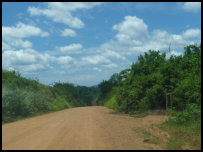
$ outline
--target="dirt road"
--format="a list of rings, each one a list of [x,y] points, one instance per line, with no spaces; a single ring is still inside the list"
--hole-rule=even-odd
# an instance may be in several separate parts
[[[84,107],[74,108],[52,113],[28,119],[8,124],[2,125],[2,149],[38,149],[36,150],[45,149],[89,149],[137,149],[161,149],[159,145],[152,144],[142,141],[144,140],[137,129],[142,128],[149,128],[151,124],[155,124],[163,122],[167,117],[165,116],[152,115],[141,118],[136,118],[123,115],[114,114],[112,110],[101,106],[93,106],[91,107]]]

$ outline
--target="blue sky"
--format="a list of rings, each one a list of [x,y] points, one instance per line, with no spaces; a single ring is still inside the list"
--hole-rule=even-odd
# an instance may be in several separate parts
[[[39,2],[4,2],[2,5],[2,68],[9,70],[18,70],[24,77],[31,78],[38,78],[40,82],[48,85],[59,81],[73,83],[77,85],[83,85],[90,86],[98,84],[103,80],[107,80],[113,73],[117,73],[124,69],[129,67],[132,63],[137,61],[137,57],[150,49],[159,50],[162,52],[166,51],[171,43],[171,52],[166,54],[168,58],[171,55],[182,55],[184,46],[195,43],[200,44],[201,40],[201,2],[162,2],[153,3],[145,2],[73,2],[59,2],[55,3]]]

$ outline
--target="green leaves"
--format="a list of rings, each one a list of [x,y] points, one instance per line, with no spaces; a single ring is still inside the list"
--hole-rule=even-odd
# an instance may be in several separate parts
[[[99,89],[95,87],[77,86],[72,85],[74,84],[68,83],[62,83],[58,82],[54,84],[53,89],[56,92],[61,96],[62,96],[73,106],[84,106],[91,105],[92,101],[97,98],[97,97],[99,93]]]
[[[183,56],[176,56],[172,55],[167,61],[165,58],[167,53],[161,53],[158,51],[150,50],[139,56],[137,62],[132,64],[131,69],[125,69],[120,72],[118,76],[119,80],[118,91],[116,97],[116,101],[118,106],[120,110],[127,113],[131,113],[134,111],[143,111],[153,109],[165,109],[166,93],[171,92],[175,92],[174,97],[174,102],[173,106],[178,110],[184,110],[187,104],[194,103],[200,106],[201,100],[201,47],[196,45],[190,45],[185,48],[185,52]],[[101,84],[102,92],[108,93],[112,89],[107,87],[110,81],[106,81]]]
[[[2,82],[3,80],[2,89],[2,122],[9,122],[17,120],[23,118],[51,111],[55,111],[60,110],[74,106],[84,106],[91,105],[92,100],[96,98],[98,94],[98,88],[92,87],[74,86],[73,84],[65,83],[55,83],[54,87],[52,87],[41,84],[36,80],[27,79],[20,76],[19,72],[14,71],[10,71],[2,70]]]
[[[173,111],[173,116],[174,114],[175,118],[171,118],[169,121],[174,123],[176,124],[183,125],[189,123],[193,123],[191,122],[198,120],[196,119],[200,120],[201,118],[201,107],[196,104],[192,103],[188,104],[187,103],[185,110],[182,112],[177,112]]]
[[[200,105],[201,101],[201,77],[197,75],[193,75],[191,74],[189,75],[179,83],[177,84],[177,88],[175,88],[175,96],[174,100],[175,106],[176,106],[178,110],[183,110],[185,108],[186,104],[191,103],[195,103],[199,105]]]

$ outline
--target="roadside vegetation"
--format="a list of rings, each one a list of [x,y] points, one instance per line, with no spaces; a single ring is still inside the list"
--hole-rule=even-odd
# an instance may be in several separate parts
[[[101,105],[113,109],[117,112],[133,115],[141,115],[150,111],[165,110],[169,113],[169,118],[167,121],[160,125],[160,129],[168,132],[169,136],[166,143],[162,145],[164,149],[201,149],[201,45],[189,45],[184,48],[184,54],[179,56],[172,55],[166,59],[166,52],[161,53],[160,51],[150,50],[139,56],[137,62],[133,63],[129,69],[125,69],[118,73],[113,74],[109,79],[110,80],[103,81],[96,87],[75,86],[69,83],[63,83],[57,82],[52,86],[43,85],[36,80],[23,78],[18,72],[2,70],[2,123],[12,122],[14,121],[41,114],[79,106],[89,106],[93,100],[97,99],[97,105]],[[143,131],[143,135],[153,138],[147,142],[158,144],[158,138],[147,132]],[[166,93],[173,93],[173,102],[172,107],[170,106],[171,100],[169,99],[168,109],[166,110]]]
[[[68,83],[60,83],[58,82],[51,86],[44,85],[38,82],[38,80],[30,79],[23,78],[18,72],[14,71],[10,71],[2,70],[2,123],[6,123],[11,122],[38,115],[45,113],[61,110],[74,107],[83,106],[87,106],[91,105],[91,101],[97,97],[98,93],[98,89],[94,87],[76,86],[72,84]]]
[[[168,131],[170,136],[167,143],[165,144],[164,148],[169,149],[201,149],[201,45],[189,45],[184,48],[184,54],[179,56],[172,55],[168,58],[166,58],[166,53],[161,53],[158,51],[150,50],[139,56],[137,62],[132,64],[131,68],[122,70],[120,73],[116,73],[111,76],[109,80],[102,81],[99,85],[101,92],[98,103],[99,105],[103,105],[123,113],[135,115],[145,113],[152,110],[166,110],[166,93],[173,93],[173,105],[168,107],[167,112],[169,112],[170,118],[162,125],[161,129]]]
[[[160,128],[165,131],[169,132],[170,136],[171,135],[168,139],[168,141],[164,147],[171,150],[186,149],[191,149],[196,150],[196,149],[200,150],[201,148],[201,107],[196,105],[197,104],[188,104],[185,110],[181,112],[174,110],[169,111],[174,118],[171,118],[162,124],[161,124]]]

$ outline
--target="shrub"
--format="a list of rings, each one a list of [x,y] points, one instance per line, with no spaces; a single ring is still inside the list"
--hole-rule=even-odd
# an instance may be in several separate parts
[[[178,84],[176,90],[175,88],[174,105],[177,109],[178,110],[184,110],[186,108],[186,104],[192,103],[196,103],[196,104],[200,105],[201,101],[201,77],[199,76],[193,75],[191,74],[188,76],[182,81]]]
[[[186,105],[186,109],[183,112],[171,111],[174,116],[175,116],[174,118],[170,118],[169,121],[173,123],[181,125],[194,122],[194,121],[201,120],[201,107],[196,104],[192,103]]]

